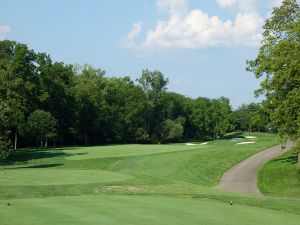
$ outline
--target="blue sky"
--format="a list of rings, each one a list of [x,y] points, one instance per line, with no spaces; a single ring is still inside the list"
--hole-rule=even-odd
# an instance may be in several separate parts
[[[9,39],[28,44],[31,49],[49,53],[54,60],[70,63],[87,64],[106,70],[108,76],[120,76],[129,75],[134,79],[140,76],[142,69],[159,70],[170,78],[169,89],[191,97],[196,97],[200,96],[213,98],[225,96],[230,98],[233,106],[258,100],[254,98],[254,90],[259,87],[259,81],[251,74],[245,71],[246,60],[255,58],[261,38],[261,26],[270,13],[272,7],[279,4],[280,0],[160,0],[104,0],[100,1],[94,0],[59,0],[43,1],[33,0],[19,1],[15,0],[5,1],[0,1],[0,39]]]

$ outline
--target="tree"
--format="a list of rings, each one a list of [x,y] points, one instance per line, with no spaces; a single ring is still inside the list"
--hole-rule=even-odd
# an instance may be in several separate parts
[[[192,102],[192,106],[191,107],[192,109],[190,114],[189,117],[192,123],[192,129],[194,130],[195,136],[192,138],[204,139],[208,139],[210,135],[208,134],[210,129],[209,126],[210,119],[209,110],[211,103],[210,99],[206,98],[203,98],[199,97]]]
[[[163,130],[161,136],[161,141],[159,142],[177,141],[181,140],[183,133],[183,127],[181,123],[180,124],[180,119],[177,121],[173,121],[169,119],[167,119],[163,124]]]
[[[35,72],[36,68],[35,64],[36,54],[25,45],[6,40],[1,42],[0,43],[0,101],[5,101],[11,108],[9,129],[13,133],[14,139],[14,147],[17,148],[18,135],[24,124],[26,115],[33,108],[37,106],[39,95],[40,97],[38,86],[39,80]]]
[[[155,70],[156,71],[143,70],[141,77],[137,80],[140,86],[145,92],[147,97],[148,103],[148,121],[147,123],[149,138],[159,139],[158,137],[162,127],[162,124],[164,120],[162,112],[162,108],[163,106],[161,101],[162,97],[162,94],[166,91],[166,87],[169,81],[167,77],[166,79],[163,74],[159,71]]]
[[[106,109],[107,107],[104,96],[105,92],[106,81],[104,78],[105,71],[99,69],[95,69],[89,65],[85,65],[77,70],[73,88],[74,92],[76,108],[75,117],[76,129],[77,129],[81,139],[86,146],[89,142],[89,139],[94,136],[97,136],[97,132],[102,128],[106,127],[106,121],[109,121],[109,113]],[[105,135],[102,131],[102,136],[106,136]]]
[[[11,143],[9,140],[9,128],[8,130],[9,124],[9,115],[10,111],[8,105],[3,102],[0,102],[0,160],[6,159],[8,156],[10,152]]]
[[[36,144],[37,149],[38,147],[39,142],[43,143],[44,141],[46,147],[49,140],[51,140],[55,141],[55,139],[57,135],[57,120],[52,116],[50,112],[48,112],[41,110],[36,110],[32,113],[31,113],[28,119],[29,132],[34,138],[35,136]]]
[[[36,63],[37,67],[36,72],[38,73],[40,82],[39,87],[42,98],[40,98],[39,104],[38,108],[40,108],[51,113],[58,121],[59,127],[57,127],[57,131],[59,139],[62,143],[70,134],[73,127],[74,122],[75,106],[74,102],[75,102],[72,90],[74,86],[74,74],[72,65],[66,65],[63,63],[55,62],[53,63],[49,55],[42,53],[38,53],[36,57]]]
[[[230,101],[229,99],[224,97],[220,97],[220,98],[211,100],[211,104],[209,110],[209,123],[208,128],[209,126],[209,130],[208,132],[213,139],[218,139],[216,138],[222,137],[230,130],[231,126],[231,110]]]
[[[259,132],[264,131],[268,131],[269,119],[268,109],[264,103],[265,107],[266,108],[263,108],[263,104],[253,103],[249,103],[251,104],[242,104],[239,108],[234,111],[234,123],[235,129],[243,131],[250,131],[248,132],[257,131]]]
[[[109,124],[109,130],[111,131],[112,139],[113,141],[124,142],[146,142],[149,138],[147,131],[147,101],[146,94],[141,87],[136,86],[132,80],[128,77],[123,77],[121,78],[112,78],[107,81],[107,85],[105,89],[105,100],[108,104],[110,106],[108,110],[110,115]]]
[[[298,139],[300,135],[300,49],[300,7],[296,0],[284,0],[281,6],[273,10],[271,18],[267,20],[264,26],[263,41],[256,59],[248,62],[248,70],[254,73],[257,78],[264,78],[261,84],[261,88],[255,92],[257,95],[264,94],[267,98],[268,103],[273,109],[270,113],[272,123],[276,126],[280,135],[283,140],[290,138],[294,140]]]

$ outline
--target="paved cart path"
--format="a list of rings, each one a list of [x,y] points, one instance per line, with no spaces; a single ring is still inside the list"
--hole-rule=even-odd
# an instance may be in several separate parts
[[[228,191],[254,195],[262,195],[257,186],[257,174],[261,167],[266,163],[272,159],[277,157],[283,153],[291,149],[294,143],[290,142],[288,142],[284,151],[283,151],[280,146],[276,146],[263,151],[256,154],[236,165],[224,173],[223,177],[222,177],[220,182],[217,186],[218,189],[222,189]]]

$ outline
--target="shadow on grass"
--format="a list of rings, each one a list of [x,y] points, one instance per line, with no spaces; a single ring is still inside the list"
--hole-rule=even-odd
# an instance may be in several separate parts
[[[22,164],[27,162],[31,160],[47,159],[56,158],[63,158],[76,155],[83,155],[88,153],[80,153],[70,154],[63,152],[65,151],[54,149],[56,150],[46,149],[38,149],[40,150],[32,149],[19,149],[14,151],[13,151],[11,155],[4,161],[0,163],[0,165],[11,165]],[[47,163],[43,165],[35,165],[31,168],[43,168],[42,166],[46,166],[44,168],[51,167],[51,165],[58,165],[54,164],[47,164]],[[28,168],[30,167],[25,167]]]
[[[39,168],[51,168],[60,166],[65,165],[61,163],[57,163],[55,164],[44,164],[29,166],[23,166],[11,168],[6,168],[9,169],[24,169]]]
[[[137,145],[141,143],[108,143],[106,144],[89,145],[81,145],[69,146],[54,148],[57,150],[67,151],[70,150],[78,150],[80,148],[88,149],[91,148],[100,147],[98,148],[103,147],[111,147],[115,146],[130,145],[136,144]],[[151,143],[147,143],[145,144],[150,144],[151,146]]]
[[[295,154],[287,157],[275,159],[274,158],[275,163],[276,161],[281,162],[292,164],[297,164],[298,160],[298,158],[297,154]]]
[[[222,139],[226,139],[241,138],[245,138],[244,133],[242,132],[234,132],[236,133],[229,134],[223,137]]]
[[[60,157],[64,157],[68,155],[62,151],[53,151],[45,150],[27,149],[18,149],[20,150],[13,151],[11,155],[9,157],[5,162],[16,162],[14,161],[22,162],[30,160],[47,158]]]

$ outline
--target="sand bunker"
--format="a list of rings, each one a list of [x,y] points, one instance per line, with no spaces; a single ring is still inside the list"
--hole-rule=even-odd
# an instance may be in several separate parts
[[[245,138],[250,139],[257,139],[257,137],[255,136],[245,136]]]
[[[194,146],[198,144],[189,143],[184,144],[188,146]]]
[[[202,145],[206,145],[209,143],[207,142],[199,144],[189,143],[185,143],[186,146],[191,146]]]
[[[233,138],[230,140],[234,141],[241,140],[243,138]]]
[[[252,141],[253,142],[242,142],[235,144],[238,145],[251,144],[256,143]]]

